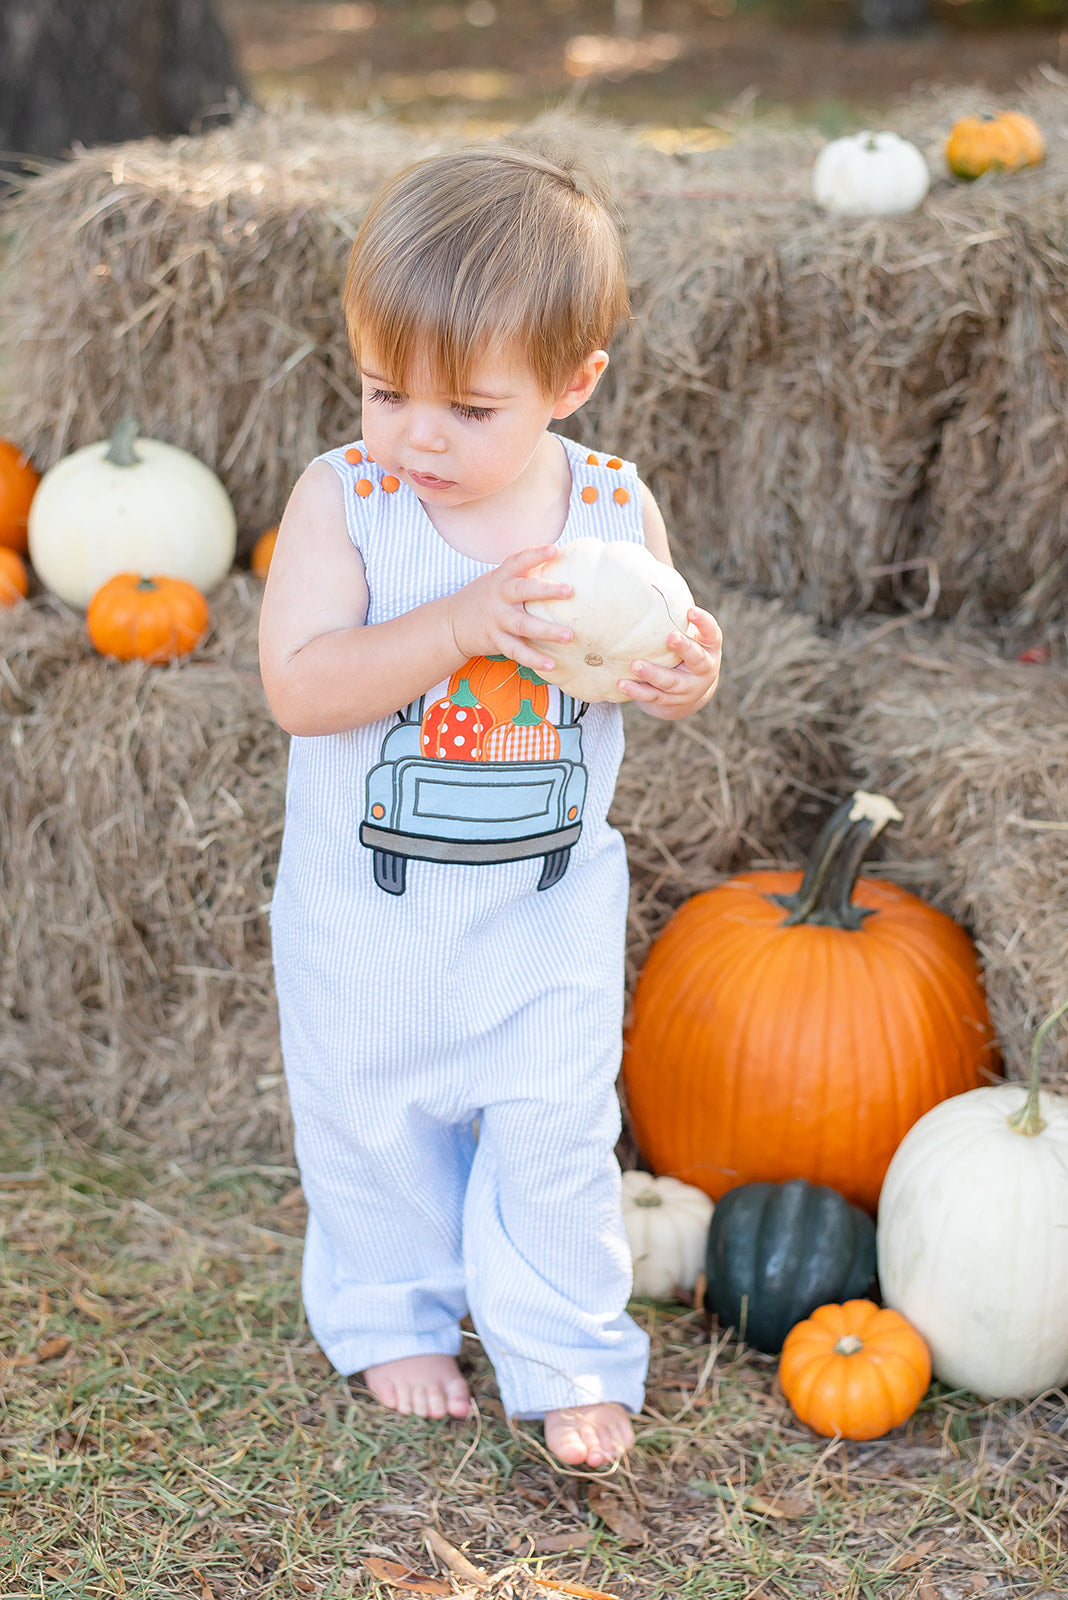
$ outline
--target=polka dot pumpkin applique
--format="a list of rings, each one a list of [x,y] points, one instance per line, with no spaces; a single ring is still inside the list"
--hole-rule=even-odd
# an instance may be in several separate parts
[[[492,723],[492,717],[472,693],[467,679],[462,679],[452,694],[436,701],[423,714],[420,737],[422,755],[430,758],[475,761],[483,759],[483,746],[485,735]]]

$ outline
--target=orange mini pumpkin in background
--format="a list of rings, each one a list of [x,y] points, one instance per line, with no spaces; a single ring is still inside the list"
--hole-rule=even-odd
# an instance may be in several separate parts
[[[24,554],[28,547],[27,523],[30,505],[41,477],[19,445],[0,438],[0,545]]]
[[[841,1305],[824,1305],[790,1330],[784,1342],[778,1376],[785,1397],[799,1419],[821,1436],[861,1440],[878,1439],[913,1415],[931,1381],[931,1359],[923,1338],[905,1318],[893,1310],[881,1309],[869,1300],[850,1300]]]
[[[0,546],[0,607],[14,606],[21,599],[27,596],[29,588],[28,572],[25,563],[17,552],[5,546]]]
[[[184,580],[159,575],[148,577],[127,573],[114,576],[94,594],[87,609],[86,620],[90,640],[98,652],[124,660],[139,659],[156,664],[190,653],[207,632],[209,617],[208,604],[200,590]]]
[[[1042,162],[1045,154],[1045,143],[1041,131],[1032,119],[1019,112],[1001,112],[962,118],[951,129],[945,148],[946,161],[952,172],[959,177],[973,179],[992,169],[1012,171]]]
[[[253,547],[250,558],[250,569],[256,575],[265,579],[268,573],[279,531],[278,526],[275,525],[266,529],[257,539]]]

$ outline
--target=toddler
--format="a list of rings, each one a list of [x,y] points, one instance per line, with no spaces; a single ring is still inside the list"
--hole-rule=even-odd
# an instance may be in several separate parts
[[[579,705],[542,679],[568,630],[527,613],[524,602],[569,594],[551,573],[556,546],[580,537],[637,542],[670,560],[663,518],[630,464],[549,431],[589,399],[608,362],[607,343],[628,313],[622,245],[601,188],[572,150],[507,141],[439,156],[400,173],[374,199],[353,245],[343,303],[363,390],[362,439],[317,458],[298,481],[282,521],[261,611],[261,673],[274,716],[293,737],[272,935],[285,1064],[308,1214],[302,1293],[313,1334],[340,1373],[360,1373],[383,1405],[427,1417],[465,1417],[471,1400],[456,1358],[468,1312],[492,1361],[508,1415],[543,1419],[547,1445],[563,1463],[600,1466],[627,1450],[642,1401],[648,1339],[625,1312],[631,1278],[616,1159],[627,874],[623,841],[605,822],[623,746],[619,705]],[[697,639],[671,634],[677,669],[635,661],[621,689],[652,716],[669,719],[691,714],[714,694],[721,636],[712,617],[693,608]]]

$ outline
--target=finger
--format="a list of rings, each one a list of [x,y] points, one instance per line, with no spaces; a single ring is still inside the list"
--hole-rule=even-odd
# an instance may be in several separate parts
[[[679,655],[680,661],[689,671],[697,675],[703,675],[712,671],[718,652],[688,635],[672,634],[667,641],[669,647]]]
[[[522,604],[529,600],[553,600],[570,597],[573,592],[572,585],[565,583],[554,583],[545,579],[526,576],[518,576],[505,582],[502,586],[501,595],[511,604]]]
[[[687,619],[697,627],[701,641],[707,648],[712,649],[722,647],[722,632],[716,619],[709,613],[698,607],[693,607],[688,610]]]
[[[665,693],[680,692],[688,686],[681,682],[681,675],[674,669],[635,660],[632,664],[632,672],[636,681],[648,685]]]
[[[572,630],[526,612],[520,608],[514,612],[505,625],[507,631],[513,633],[518,637],[533,640],[542,640],[563,643],[569,642],[573,636]]]
[[[515,552],[499,564],[498,571],[511,575],[520,575],[530,572],[533,568],[551,561],[559,554],[558,545],[552,544]]]

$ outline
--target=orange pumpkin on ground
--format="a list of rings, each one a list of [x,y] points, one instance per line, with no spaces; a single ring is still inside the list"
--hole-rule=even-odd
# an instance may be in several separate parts
[[[276,525],[266,529],[257,539],[250,554],[250,569],[256,575],[262,578],[266,578],[274,551],[279,529]]]
[[[974,179],[990,169],[1011,170],[1041,163],[1045,154],[1045,143],[1041,131],[1032,119],[1017,111],[961,118],[951,129],[945,148],[946,161],[952,172],[959,177]]]
[[[27,596],[29,588],[28,573],[25,563],[17,552],[5,546],[0,546],[0,607],[14,606],[21,599]]]
[[[87,607],[86,624],[91,641],[98,652],[124,660],[139,659],[153,663],[168,661],[191,652],[207,632],[210,611],[202,592],[186,581],[159,575],[148,577],[127,573],[116,575],[95,592]]]
[[[462,680],[467,681],[472,692],[489,713],[495,723],[507,723],[520,713],[523,700],[529,701],[533,712],[540,717],[546,716],[549,708],[549,686],[533,670],[503,656],[483,656],[469,659],[450,679],[448,693],[453,695]]]
[[[745,873],[685,903],[655,942],[637,984],[624,1058],[626,1096],[638,1145],[653,1171],[700,1187],[715,1200],[738,1184],[799,1178],[836,1189],[854,1203],[874,1211],[888,1163],[907,1130],[933,1105],[991,1078],[997,1060],[973,942],[952,919],[890,882],[856,878],[865,846],[897,812],[887,799],[858,792],[827,823],[806,873],[769,871]]]
[[[41,477],[18,445],[0,438],[0,545],[24,554],[28,547],[27,523],[30,504]]]
[[[779,1379],[785,1397],[799,1419],[820,1435],[857,1440],[878,1439],[908,1419],[915,1411],[932,1380],[929,1349],[916,1329],[900,1314],[865,1300],[850,1300],[841,1305],[824,1305],[793,1327],[786,1336],[780,1360]]]

